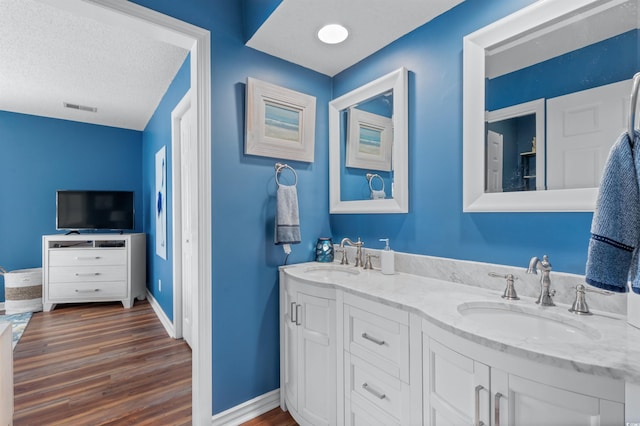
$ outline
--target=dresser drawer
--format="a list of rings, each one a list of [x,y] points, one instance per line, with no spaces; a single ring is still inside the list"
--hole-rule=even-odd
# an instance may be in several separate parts
[[[396,419],[404,425],[403,417],[410,413],[410,389],[409,385],[371,365],[357,356],[345,354],[345,397],[355,401],[362,399]]]
[[[126,249],[84,249],[80,250],[70,249],[61,249],[55,250],[53,249],[49,251],[49,266],[66,266],[87,265],[91,266],[104,265],[126,265]]]
[[[345,304],[344,333],[344,342],[345,350],[364,359],[387,373],[408,383],[409,379],[409,353],[408,316],[406,312],[398,311],[386,306],[369,306],[367,310],[351,305]]]
[[[48,289],[48,298],[51,302],[64,301],[72,301],[117,300],[126,298],[128,295],[127,281],[117,281],[115,282],[79,283],[60,283],[52,284]]]
[[[96,282],[119,281],[127,281],[127,268],[124,266],[59,266],[59,267],[49,267],[49,283],[61,283],[66,282],[73,283]]]

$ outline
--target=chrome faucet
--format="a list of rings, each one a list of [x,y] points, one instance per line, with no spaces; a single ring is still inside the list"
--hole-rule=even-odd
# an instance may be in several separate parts
[[[364,244],[358,236],[358,240],[355,243],[348,238],[343,238],[341,241],[340,246],[343,250],[343,257],[342,264],[348,264],[348,260],[346,256],[346,249],[344,251],[345,243],[351,246],[356,247],[356,251],[355,266],[358,267],[362,267],[365,265],[363,256],[363,252],[362,247]]]
[[[530,274],[537,274],[537,270],[543,271],[540,281],[540,294],[535,303],[539,304],[542,306],[555,306],[552,297],[555,293],[555,290],[550,289],[551,282],[550,278],[550,274],[552,267],[548,260],[548,256],[544,254],[542,261],[535,256],[531,258],[527,272]]]

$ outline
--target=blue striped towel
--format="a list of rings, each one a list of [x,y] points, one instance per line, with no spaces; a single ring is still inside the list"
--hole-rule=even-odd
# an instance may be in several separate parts
[[[640,168],[640,138],[637,132],[634,138],[635,142],[632,149],[627,132],[620,136],[611,149],[604,169],[599,191],[596,208],[593,216],[586,269],[586,282],[596,287],[616,292],[627,292],[627,282],[631,279],[633,292],[640,293],[640,277],[638,261],[638,248],[640,237],[640,198],[637,172]]]

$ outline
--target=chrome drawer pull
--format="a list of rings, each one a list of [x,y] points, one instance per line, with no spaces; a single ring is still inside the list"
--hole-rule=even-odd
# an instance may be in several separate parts
[[[292,323],[296,323],[295,315],[293,314],[297,313],[296,304],[296,302],[291,302],[290,311],[290,320]]]
[[[79,277],[88,276],[98,276],[101,274],[97,272],[94,273],[75,273],[75,276]]]
[[[75,289],[75,292],[78,293],[91,293],[98,292],[101,290],[97,288],[95,289],[85,290],[79,289]]]
[[[480,418],[480,400],[479,402],[480,397],[479,395],[481,390],[485,388],[481,385],[475,386],[475,426],[484,426],[484,422],[480,421],[479,416]]]
[[[494,415],[495,417],[494,426],[500,426],[500,400],[503,395],[499,392],[495,394],[494,401]]]
[[[295,322],[297,326],[299,326],[301,325],[300,318],[300,313],[299,308],[301,308],[301,306],[300,304],[296,304],[296,309],[295,307],[296,314],[296,318]]]
[[[367,382],[363,383],[362,388],[364,389],[376,397],[380,399],[385,399],[386,397],[386,395],[379,392],[369,386]]]
[[[368,333],[362,333],[362,337],[365,339],[375,343],[381,346],[385,344],[385,342],[384,340],[380,340],[367,334]]]
[[[78,260],[97,260],[101,258],[98,256],[76,256],[75,259]]]

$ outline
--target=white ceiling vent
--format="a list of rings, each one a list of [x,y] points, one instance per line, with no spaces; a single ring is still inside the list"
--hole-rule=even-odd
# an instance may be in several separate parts
[[[64,102],[63,104],[65,108],[75,109],[78,110],[90,112],[97,112],[97,107],[94,107],[86,106]]]

